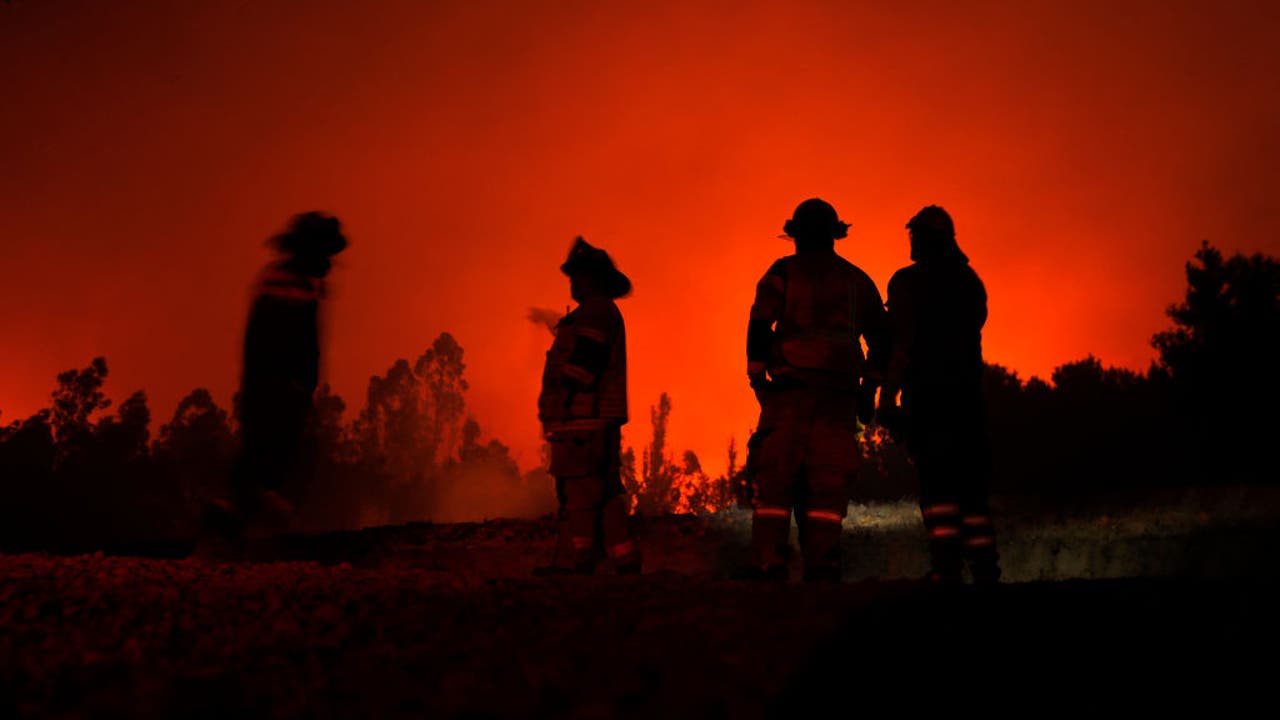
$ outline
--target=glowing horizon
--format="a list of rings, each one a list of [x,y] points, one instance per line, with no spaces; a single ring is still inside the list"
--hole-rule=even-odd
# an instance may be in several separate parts
[[[28,415],[43,404],[58,372],[106,356],[113,399],[145,389],[158,427],[185,393],[203,385],[226,408],[236,384],[249,286],[268,254],[262,243],[296,212],[319,208],[340,216],[353,242],[333,272],[323,376],[355,413],[363,404],[366,382],[400,357],[415,359],[441,331],[452,332],[466,351],[469,408],[489,436],[507,443],[524,468],[539,457],[535,399],[548,333],[525,318],[529,307],[563,308],[570,300],[558,267],[577,233],[608,250],[636,286],[621,304],[628,328],[631,413],[626,442],[640,448],[649,434],[648,409],[665,390],[673,399],[670,447],[694,450],[712,475],[720,471],[730,435],[742,445],[757,411],[745,380],[745,325],[754,283],[789,246],[775,237],[796,203],[814,195],[830,200],[853,229],[836,249],[884,285],[908,259],[904,221],[926,203],[946,206],[991,298],[985,357],[1030,378],[1092,353],[1106,364],[1145,370],[1155,355],[1148,342],[1184,291],[1183,266],[1204,238],[1226,252],[1280,253],[1279,101],[1269,86],[1280,69],[1280,21],[1244,4],[1095,3],[1032,9],[938,3],[907,10],[837,3],[480,4],[314,3],[304,15],[281,7],[147,1],[125,5],[19,2],[0,6],[0,115],[0,312],[0,425]]]

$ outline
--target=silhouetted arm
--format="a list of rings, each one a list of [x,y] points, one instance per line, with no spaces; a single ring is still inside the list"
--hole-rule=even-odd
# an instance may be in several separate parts
[[[569,359],[562,369],[563,378],[570,387],[579,391],[595,386],[610,361],[610,344],[615,328],[615,310],[609,300],[591,299],[583,303],[575,313],[573,327],[573,348]]]
[[[758,388],[764,384],[766,371],[772,357],[774,342],[774,326],[781,318],[785,301],[785,271],[780,262],[775,264],[758,283],[747,330],[747,372],[753,387]]]
[[[607,365],[609,357],[609,348],[607,342],[602,342],[592,335],[576,334],[572,355],[563,370],[566,380],[577,389],[587,388],[594,385]]]
[[[888,287],[887,322],[889,337],[889,351],[885,376],[885,384],[882,390],[880,400],[880,405],[893,405],[902,387],[915,342],[917,323],[914,299],[909,279],[900,271],[892,277]]]
[[[887,370],[891,349],[891,335],[888,316],[881,296],[874,283],[868,278],[857,306],[860,315],[855,324],[861,329],[863,339],[867,346],[867,370],[864,376],[874,384],[880,384]]]

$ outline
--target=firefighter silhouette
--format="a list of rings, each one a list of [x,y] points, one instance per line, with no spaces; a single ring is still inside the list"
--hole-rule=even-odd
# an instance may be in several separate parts
[[[620,473],[621,427],[628,421],[625,328],[616,300],[630,293],[632,283],[616,267],[607,253],[578,237],[560,271],[569,277],[571,296],[578,304],[555,327],[555,338],[546,359],[539,402],[539,415],[550,450],[550,472],[555,477],[557,497],[560,501],[558,542],[551,566],[538,569],[538,574],[593,573],[602,556],[608,556],[618,574],[640,573],[641,553],[630,532],[627,503]]]
[[[987,505],[986,486],[990,464],[981,381],[983,369],[981,331],[988,315],[985,287],[956,242],[953,221],[943,208],[930,205],[908,221],[912,264],[895,272],[888,286],[888,310],[893,347],[876,418],[896,435],[905,437],[908,452],[917,468],[921,491],[921,509],[928,535],[932,567],[928,580],[946,583],[960,582],[966,560],[975,583],[995,583],[1000,575],[995,534]]]
[[[248,523],[261,518],[278,527],[288,524],[295,504],[280,491],[301,463],[303,433],[312,410],[312,397],[318,383],[320,355],[319,314],[324,294],[324,279],[331,269],[331,257],[347,247],[338,219],[312,211],[295,216],[287,230],[268,241],[280,256],[265,268],[257,282],[246,329],[238,412],[242,441],[241,455],[233,474],[231,498],[215,500],[209,520],[217,531],[234,536],[243,531]]]
[[[815,198],[802,202],[784,226],[785,236],[795,240],[795,253],[775,261],[759,282],[750,314],[747,341],[748,378],[762,406],[756,433],[749,443],[748,465],[753,485],[752,564],[747,576],[783,580],[789,576],[791,514],[795,513],[806,581],[837,581],[840,576],[839,543],[851,485],[859,465],[858,416],[869,412],[878,375],[873,369],[883,363],[887,344],[887,326],[882,297],[868,275],[835,252],[834,241],[847,236],[848,224],[841,221],[832,205]],[[860,341],[867,343],[866,357]]]

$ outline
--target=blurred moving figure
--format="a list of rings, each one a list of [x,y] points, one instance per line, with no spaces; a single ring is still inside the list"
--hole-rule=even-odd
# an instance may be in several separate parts
[[[620,428],[628,421],[625,332],[623,318],[614,300],[629,294],[632,285],[603,250],[594,247],[578,237],[561,269],[570,279],[571,296],[579,305],[556,324],[554,341],[546,359],[538,411],[550,449],[550,473],[555,477],[557,495],[560,501],[560,532],[552,565],[539,569],[538,574],[592,573],[603,554],[608,556],[619,574],[640,573],[641,553],[630,533],[626,497],[620,474]]]
[[[754,512],[752,530],[754,565],[746,574],[750,577],[784,580],[789,576],[790,528],[793,509],[797,520],[806,581],[838,581],[840,577],[839,541],[849,498],[849,488],[859,466],[858,415],[869,418],[879,374],[872,369],[883,364],[887,348],[887,325],[881,294],[866,273],[834,252],[834,240],[847,237],[848,224],[840,221],[833,206],[816,197],[802,202],[784,226],[785,235],[795,240],[796,252],[775,262],[759,282],[750,314],[747,342],[748,377],[762,407],[757,431],[749,444],[748,466],[753,477]],[[867,343],[866,358],[860,340]]]
[[[287,230],[268,241],[281,256],[266,267],[259,278],[247,325],[238,411],[242,440],[242,455],[234,473],[231,499],[215,501],[206,519],[220,534],[236,537],[257,518],[282,529],[294,513],[294,503],[281,494],[281,488],[303,461],[301,445],[319,375],[319,308],[325,293],[324,279],[331,269],[331,258],[348,245],[338,219],[312,211],[295,216]]]
[[[986,486],[990,464],[981,381],[983,368],[981,333],[987,314],[985,287],[956,242],[953,221],[943,208],[931,205],[922,209],[907,223],[913,264],[896,272],[888,285],[888,310],[892,335],[892,352],[876,418],[894,434],[906,437],[908,452],[918,470],[921,488],[921,509],[928,534],[932,566],[928,580],[958,584],[966,560],[975,583],[996,583],[1000,575],[994,530],[987,505]],[[900,389],[902,405],[896,405]]]

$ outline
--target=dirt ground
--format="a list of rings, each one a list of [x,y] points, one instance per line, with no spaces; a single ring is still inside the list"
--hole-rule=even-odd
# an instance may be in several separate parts
[[[1206,527],[1199,522],[1138,526],[1148,554],[1185,560],[1158,560],[1118,580],[1125,531],[1005,529],[1007,545],[1057,543],[1060,578],[1041,580],[1027,563],[1042,562],[1030,550],[1011,563],[1012,581],[995,588],[939,591],[905,579],[923,560],[918,530],[903,509],[869,507],[859,526],[857,507],[846,536],[847,582],[838,585],[758,584],[724,579],[745,553],[745,515],[664,519],[643,524],[648,569],[640,577],[531,578],[531,569],[549,557],[554,529],[549,520],[408,526],[257,542],[243,562],[215,563],[161,557],[189,551],[181,542],[126,549],[154,556],[0,554],[0,716],[125,717],[794,717],[834,706],[847,713],[884,699],[909,712],[935,702],[992,708],[1019,693],[1084,704],[1121,692],[1137,703],[1211,693],[1220,711],[1256,690],[1254,650],[1272,651],[1280,599],[1274,530],[1259,526]]]

